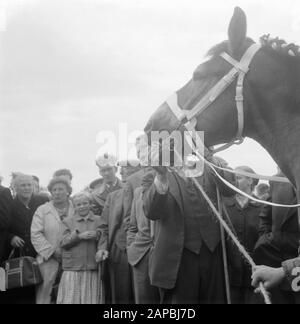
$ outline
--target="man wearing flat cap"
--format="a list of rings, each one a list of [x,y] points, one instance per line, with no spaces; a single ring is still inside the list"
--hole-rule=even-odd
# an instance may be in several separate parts
[[[107,198],[109,194],[124,187],[120,179],[117,178],[116,174],[118,169],[117,166],[117,158],[107,153],[97,157],[96,164],[99,168],[99,172],[103,179],[103,182],[101,186],[97,188],[92,192],[93,204],[94,208],[93,209],[95,215],[101,215]]]
[[[101,227],[101,235],[98,246],[99,250],[109,252],[108,262],[109,282],[111,296],[111,300],[108,301],[114,304],[130,304],[134,301],[132,286],[131,270],[128,261],[127,252],[126,250],[127,244],[125,228],[123,220],[123,210],[124,188],[123,189],[117,190],[108,194],[103,211],[101,216],[103,223]],[[118,162],[121,169],[122,180],[125,184],[126,181],[131,175],[140,170],[140,166],[134,162],[132,166],[129,161]]]

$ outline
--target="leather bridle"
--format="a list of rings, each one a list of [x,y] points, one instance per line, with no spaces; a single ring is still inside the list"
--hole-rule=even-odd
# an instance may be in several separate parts
[[[215,153],[222,151],[234,145],[238,145],[243,143],[244,139],[243,135],[245,122],[244,117],[244,98],[243,93],[245,76],[249,71],[250,65],[254,57],[261,48],[261,45],[257,44],[252,44],[247,50],[240,61],[240,62],[237,61],[225,52],[223,52],[220,56],[234,67],[224,77],[190,110],[182,110],[178,104],[178,97],[177,93],[173,94],[166,102],[180,123],[180,127],[182,126],[189,131],[195,132],[195,127],[197,123],[197,117],[209,108],[212,104],[234,81],[237,77],[236,96],[235,98],[237,111],[238,129],[235,138],[230,142],[213,151]]]

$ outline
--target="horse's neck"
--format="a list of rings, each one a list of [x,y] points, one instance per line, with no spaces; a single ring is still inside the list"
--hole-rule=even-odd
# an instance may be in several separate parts
[[[287,113],[287,110],[273,109],[271,117],[269,114],[268,119],[263,119],[261,114],[255,116],[255,113],[251,118],[251,125],[247,136],[252,138],[262,145],[268,152],[286,175],[296,184],[297,182],[300,186],[300,105],[299,108],[299,113]],[[293,110],[297,112],[297,107]]]

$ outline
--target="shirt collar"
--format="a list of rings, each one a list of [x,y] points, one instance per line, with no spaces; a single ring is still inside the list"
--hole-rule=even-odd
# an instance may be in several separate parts
[[[203,177],[204,173],[205,172],[200,172],[196,170],[191,169],[187,169],[180,167],[171,167],[170,169],[183,179],[186,181],[189,181],[194,178],[196,179],[197,178]]]
[[[237,200],[236,196],[233,198],[231,198],[227,199],[226,204],[227,205],[231,207],[236,206],[241,209],[245,209],[249,207],[249,206],[260,207],[261,205],[261,204],[255,201],[253,201],[249,199],[247,204],[243,207],[241,207]],[[257,198],[253,193],[252,197]]]
[[[116,178],[115,182],[112,184],[111,185],[107,184],[106,183],[106,188],[109,188],[117,186],[118,182],[118,178]]]
[[[83,217],[82,217],[77,214],[76,215],[76,221],[81,222],[85,221],[89,221],[93,222],[95,219],[95,218],[92,212],[91,212],[87,215],[89,216]]]
[[[19,204],[25,208],[29,210],[30,208],[31,210],[32,201],[34,196],[32,195],[28,204],[28,206],[27,206],[20,200],[18,196],[15,197],[17,198],[15,198],[18,203]]]

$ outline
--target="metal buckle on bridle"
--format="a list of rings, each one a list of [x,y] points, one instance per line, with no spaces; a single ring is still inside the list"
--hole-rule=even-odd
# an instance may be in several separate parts
[[[240,145],[244,143],[245,139],[244,136],[243,138],[235,140],[233,143],[235,145]]]
[[[238,87],[241,89],[239,91],[237,88],[237,92],[241,91],[240,92],[242,93],[237,94],[235,97],[235,101],[238,102],[242,102],[244,101],[244,97],[242,92],[243,88],[242,86]]]
[[[180,124],[180,126],[187,124],[189,122],[188,118],[185,113],[182,113],[182,115],[179,120]]]

